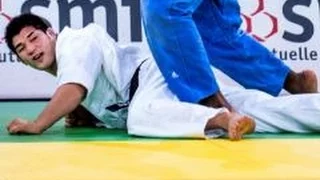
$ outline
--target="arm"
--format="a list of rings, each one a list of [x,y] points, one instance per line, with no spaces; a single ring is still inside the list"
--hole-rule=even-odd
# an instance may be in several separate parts
[[[14,134],[20,133],[39,134],[51,126],[62,117],[73,111],[80,103],[83,98],[93,90],[95,82],[103,66],[103,58],[104,52],[115,56],[112,45],[106,45],[102,47],[98,40],[104,34],[98,34],[96,29],[102,29],[98,31],[104,32],[103,28],[98,28],[94,26],[88,26],[88,27],[75,31],[70,30],[60,34],[61,41],[56,43],[56,58],[57,64],[59,64],[57,72],[57,80],[59,88],[57,90],[49,103],[35,121],[31,122],[25,121],[21,119],[16,119],[11,122],[8,127],[9,133]],[[101,42],[105,42],[102,39]]]
[[[82,86],[78,84],[72,83],[68,83],[70,84],[65,84],[59,87],[48,104],[38,117],[37,119],[32,122],[24,120],[20,118],[15,119],[9,124],[7,128],[9,133],[12,134],[24,133],[29,134],[40,134],[48,128],[50,127],[62,117],[67,114],[71,112],[80,104],[86,93],[86,89]]]

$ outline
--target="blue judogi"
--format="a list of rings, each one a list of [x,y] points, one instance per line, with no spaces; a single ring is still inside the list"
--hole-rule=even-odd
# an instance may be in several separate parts
[[[277,58],[267,49],[239,29],[241,24],[240,12],[240,8],[237,0],[141,0],[144,26],[149,45],[158,65],[168,84],[170,89],[183,101],[196,102],[217,92],[219,88],[214,76],[210,68],[210,64],[221,70],[246,88],[252,88],[261,90],[273,95],[277,95],[281,91],[286,77],[290,69],[282,61]]]

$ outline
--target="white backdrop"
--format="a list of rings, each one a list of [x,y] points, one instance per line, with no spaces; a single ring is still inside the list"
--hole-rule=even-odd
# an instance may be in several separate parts
[[[17,59],[8,49],[3,41],[4,29],[10,18],[23,12],[32,12],[45,17],[53,24],[53,27],[59,31],[65,25],[69,24],[73,27],[78,28],[83,26],[89,22],[94,21],[105,27],[112,36],[117,38],[119,43],[134,43],[147,49],[140,20],[139,5],[139,0],[0,0],[0,85],[0,99],[12,99],[49,98],[55,88],[55,84],[54,77],[45,73],[34,70],[21,64]],[[240,0],[244,22],[242,27],[252,35],[257,38],[286,63],[294,69],[298,71],[306,68],[313,69],[320,75],[320,64],[319,60],[320,40],[319,24],[320,20],[319,15],[319,2],[316,0]],[[224,78],[224,81],[232,82]]]

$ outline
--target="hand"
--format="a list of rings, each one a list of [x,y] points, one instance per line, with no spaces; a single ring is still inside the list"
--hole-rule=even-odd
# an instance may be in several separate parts
[[[65,116],[65,127],[69,128],[76,127],[85,127],[86,125],[86,120],[80,118],[73,115],[75,114],[71,113]]]
[[[65,127],[71,128],[72,127],[89,127],[93,128],[97,127],[97,124],[102,123],[102,122],[89,112],[86,108],[81,105],[79,105],[76,109],[67,115],[65,117]]]
[[[7,127],[7,131],[11,134],[13,135],[20,134],[41,134],[41,131],[34,122],[28,121],[21,118],[17,118],[12,121],[11,121]]]

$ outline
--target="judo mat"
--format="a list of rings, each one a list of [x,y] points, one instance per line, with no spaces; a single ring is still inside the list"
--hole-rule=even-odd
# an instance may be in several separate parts
[[[246,179],[320,179],[320,134],[254,134],[246,136],[244,140],[237,142],[232,142],[226,139],[207,140],[195,139],[169,139],[147,138],[128,136],[124,130],[116,130],[81,128],[64,128],[63,120],[41,135],[29,135],[9,136],[6,130],[7,123],[12,119],[18,116],[23,118],[32,119],[44,108],[46,102],[0,102],[0,180],[52,180],[111,179]]]

